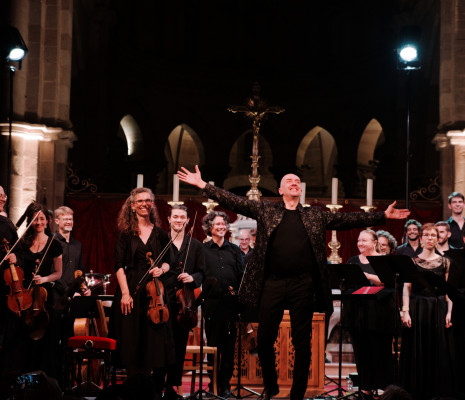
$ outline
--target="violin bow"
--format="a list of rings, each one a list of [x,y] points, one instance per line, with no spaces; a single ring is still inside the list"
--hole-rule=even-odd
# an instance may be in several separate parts
[[[47,254],[56,235],[54,234],[53,234],[49,243],[44,253],[40,262],[36,268],[34,275],[37,275],[40,269]],[[27,289],[29,290],[31,287],[33,280],[31,280]]]
[[[190,230],[189,235],[189,239],[185,257],[183,265],[182,272],[185,272],[185,268],[187,261],[187,259],[190,248],[192,237],[193,230],[195,225],[197,215],[197,211],[196,210],[194,217],[193,223]]]
[[[166,253],[168,251],[169,247],[177,237],[181,231],[182,230],[178,231],[174,237],[170,239],[170,240],[157,257],[151,264],[150,266],[138,283],[134,292],[134,296],[136,294],[145,280],[149,274],[153,267],[157,265]],[[183,226],[187,223],[184,223],[183,225]]]
[[[14,244],[15,245],[11,246],[9,250],[4,257],[0,263],[0,265],[2,265],[4,261],[5,261],[16,246],[33,223],[36,219],[38,217],[39,213],[37,213],[26,228],[24,232],[23,233]]]

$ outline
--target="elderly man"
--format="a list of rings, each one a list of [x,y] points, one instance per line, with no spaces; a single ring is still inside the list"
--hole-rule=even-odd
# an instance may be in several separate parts
[[[257,237],[253,255],[246,271],[239,295],[242,301],[251,306],[259,306],[258,352],[263,374],[264,390],[260,398],[264,400],[268,400],[279,393],[275,363],[274,345],[285,308],[289,309],[291,321],[292,341],[295,351],[293,382],[290,394],[290,400],[303,400],[306,390],[311,357],[312,311],[332,312],[332,302],[327,269],[325,233],[327,229],[337,230],[378,225],[384,223],[385,218],[404,218],[409,215],[409,210],[394,210],[395,203],[391,204],[385,212],[355,213],[327,213],[316,207],[303,208],[299,201],[302,190],[300,178],[293,174],[286,174],[281,181],[279,191],[283,201],[277,203],[252,201],[206,183],[202,178],[197,165],[193,174],[184,168],[177,174],[182,181],[200,187],[209,198],[215,199],[223,206],[241,214],[257,220]]]
[[[239,246],[245,263],[247,263],[249,259],[253,253],[253,249],[250,247],[251,239],[251,235],[250,230],[246,229],[242,229],[240,232],[239,239]]]

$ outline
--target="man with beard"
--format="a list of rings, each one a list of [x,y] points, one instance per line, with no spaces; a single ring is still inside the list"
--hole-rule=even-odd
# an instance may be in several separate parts
[[[462,215],[464,208],[464,195],[458,192],[454,192],[449,195],[448,200],[448,206],[451,211],[452,215],[447,222],[450,227],[451,236],[449,240],[449,243],[456,248],[463,248],[465,245],[464,241],[465,227],[465,219]]]
[[[164,399],[173,400],[183,397],[176,393],[174,387],[181,387],[183,367],[189,332],[192,327],[188,327],[182,320],[178,321],[177,317],[180,304],[177,303],[176,292],[185,286],[187,291],[193,295],[193,289],[198,288],[202,283],[204,279],[205,261],[202,245],[199,241],[186,234],[186,228],[189,222],[188,209],[182,205],[174,205],[171,210],[168,220],[170,225],[170,236],[173,241],[170,247],[170,255],[171,265],[170,269],[173,273],[165,281],[165,285],[168,301],[170,308],[170,320],[172,325],[175,350],[176,364],[168,366]],[[197,315],[197,309],[191,311]]]
[[[439,235],[438,236],[438,243],[436,251],[437,254],[444,255],[444,252],[450,249],[455,249],[455,247],[449,244],[449,240],[451,236],[450,227],[448,223],[444,221],[440,221],[435,224],[436,228],[437,227]]]
[[[413,258],[422,252],[419,237],[419,231],[422,225],[417,221],[413,219],[409,219],[404,226],[407,241],[403,244],[397,247],[396,251],[396,255],[406,255]]]

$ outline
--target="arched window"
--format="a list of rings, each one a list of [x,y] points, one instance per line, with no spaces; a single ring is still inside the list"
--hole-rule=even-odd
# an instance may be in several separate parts
[[[328,195],[331,189],[331,180],[335,173],[334,166],[337,160],[337,149],[335,141],[331,134],[323,128],[317,126],[309,131],[302,140],[298,148],[296,158],[296,165],[302,176],[302,181],[306,183],[307,194],[317,196]]]
[[[127,147],[127,154],[130,160],[134,161],[143,159],[144,155],[143,147],[144,147],[143,137],[141,131],[137,122],[133,117],[134,116],[128,114],[123,117],[120,122],[120,129],[118,133],[119,137],[125,140]]]
[[[357,172],[361,183],[368,178],[372,178],[377,167],[378,162],[375,159],[375,152],[377,148],[384,143],[384,135],[382,127],[376,119],[372,119],[367,125],[361,137],[358,148],[357,155]]]
[[[181,166],[188,168],[189,170],[193,170],[195,165],[203,165],[205,161],[204,152],[204,148],[199,137],[195,131],[186,124],[182,124],[175,127],[170,134],[165,145],[164,153],[168,164],[161,174],[157,191],[161,193],[168,193],[172,192],[173,186],[173,176]],[[196,189],[187,185],[182,185],[182,193],[196,192]]]

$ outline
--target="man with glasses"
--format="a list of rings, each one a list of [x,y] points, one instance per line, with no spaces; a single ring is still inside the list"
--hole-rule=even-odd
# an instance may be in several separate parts
[[[84,265],[82,251],[82,244],[70,235],[74,225],[73,209],[63,206],[56,209],[54,213],[55,222],[58,227],[58,231],[55,238],[61,245],[63,249],[62,262],[62,277],[56,281],[54,288],[55,305],[59,307],[63,300],[63,296],[65,295],[69,287],[75,280],[75,270],[81,270],[84,274]]]

